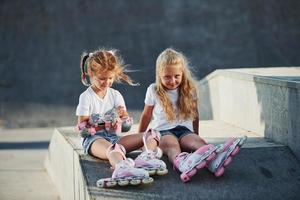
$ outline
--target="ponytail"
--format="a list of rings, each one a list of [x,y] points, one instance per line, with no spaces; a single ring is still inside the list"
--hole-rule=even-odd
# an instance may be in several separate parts
[[[91,85],[90,80],[90,78],[88,74],[88,61],[87,63],[89,56],[89,54],[87,53],[83,53],[81,60],[80,66],[81,68],[81,80],[83,84],[83,85],[88,86],[90,86]]]

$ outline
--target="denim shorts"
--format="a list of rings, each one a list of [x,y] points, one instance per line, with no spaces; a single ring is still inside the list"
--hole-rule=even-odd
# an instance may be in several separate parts
[[[173,135],[179,139],[180,139],[185,136],[189,134],[193,134],[193,132],[184,126],[175,126],[177,127],[167,130],[165,130],[159,131],[161,135],[162,136],[169,135]]]
[[[94,141],[101,138],[106,140],[111,143],[114,144],[118,142],[120,138],[119,136],[113,133],[110,133],[105,130],[99,130],[95,135],[91,135],[83,139],[82,144],[84,151],[85,154],[89,154],[90,153],[89,150],[91,146]]]

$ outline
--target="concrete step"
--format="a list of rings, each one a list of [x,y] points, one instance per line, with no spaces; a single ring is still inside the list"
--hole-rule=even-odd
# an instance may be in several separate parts
[[[74,131],[74,127],[63,127],[55,130],[49,148],[49,152],[45,163],[47,170],[55,184],[59,192],[62,199],[169,199],[228,199],[294,199],[300,196],[300,163],[288,147],[265,139],[252,132],[249,132],[222,122],[214,121],[200,121],[200,128],[203,132],[203,136],[209,143],[218,143],[223,142],[230,136],[248,135],[248,141],[226,171],[223,177],[217,178],[205,169],[200,171],[189,183],[182,183],[178,173],[173,170],[171,165],[164,156],[163,159],[167,164],[169,173],[163,177],[154,176],[154,181],[151,185],[145,186],[135,186],[117,187],[109,189],[105,189],[96,187],[96,181],[101,178],[111,177],[112,172],[109,163],[83,154],[79,137]],[[127,156],[135,158],[140,152],[136,151]]]
[[[300,106],[300,67],[275,67],[273,68],[251,68],[235,69],[217,70],[207,76],[199,82],[200,92],[200,103],[199,107],[201,120],[214,120],[226,122],[235,126],[257,133],[258,135],[289,146],[300,160],[300,146],[298,145],[300,141],[300,116],[298,111]]]

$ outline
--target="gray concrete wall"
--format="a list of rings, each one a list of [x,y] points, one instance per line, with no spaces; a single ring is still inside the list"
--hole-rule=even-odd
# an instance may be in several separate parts
[[[200,112],[201,120],[210,119],[223,121],[249,131],[253,131],[261,136],[271,139],[276,142],[279,142],[290,147],[293,152],[300,158],[300,149],[299,145],[300,139],[300,119],[299,115],[300,99],[300,67],[293,67],[289,68],[275,68],[261,69],[257,68],[247,69],[219,70],[215,71],[200,82],[201,99],[199,108]]]
[[[164,0],[144,1],[140,0],[92,1],[75,0],[71,1],[38,1],[30,0],[26,1],[18,0],[13,1],[3,0],[0,4],[0,36],[0,121],[6,127],[40,126],[46,126],[61,125],[59,121],[66,125],[71,125],[74,119],[56,118],[47,112],[49,107],[53,107],[58,116],[65,115],[64,110],[69,109],[68,113],[72,113],[77,103],[79,94],[85,89],[80,82],[79,57],[84,50],[89,51],[101,46],[118,48],[132,69],[141,70],[130,74],[137,81],[141,83],[141,87],[135,88],[124,85],[116,86],[124,95],[130,109],[142,109],[144,96],[146,88],[154,79],[154,71],[155,59],[162,50],[171,46],[184,52],[190,60],[196,75],[199,80],[216,69],[227,68],[258,66],[281,66],[300,65],[300,58],[297,54],[300,50],[300,2],[296,0],[269,0],[259,1],[235,0],[228,2],[197,0],[186,1],[176,0]],[[24,120],[18,124],[13,120],[22,116],[18,109],[10,110],[20,105],[25,110],[29,110],[31,120]],[[31,109],[37,107],[41,109]]]

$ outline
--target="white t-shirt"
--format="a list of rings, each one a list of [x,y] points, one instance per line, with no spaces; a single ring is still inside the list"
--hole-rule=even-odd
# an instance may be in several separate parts
[[[170,122],[167,120],[166,115],[158,97],[155,90],[155,84],[151,84],[147,89],[145,100],[145,104],[150,106],[154,106],[153,111],[153,119],[151,123],[151,128],[152,128],[159,131],[164,130],[166,130],[174,128],[179,125],[187,127],[189,130],[193,131],[193,121],[192,119],[188,120],[180,119],[177,117],[174,121]],[[178,95],[178,89],[174,89],[176,90],[168,90],[167,93],[171,101],[175,111],[177,110],[176,101],[177,103]]]
[[[76,115],[79,116],[89,116],[92,114],[97,114],[104,115],[105,113],[113,108],[117,108],[119,106],[123,106],[125,110],[126,109],[124,100],[120,92],[112,88],[108,88],[105,97],[102,99],[95,93],[91,87],[89,87],[80,95],[79,99],[79,103],[76,110]]]

